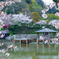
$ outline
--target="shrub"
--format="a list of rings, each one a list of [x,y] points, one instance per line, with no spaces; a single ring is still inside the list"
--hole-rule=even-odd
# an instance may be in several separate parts
[[[9,32],[10,35],[13,35],[13,32]]]

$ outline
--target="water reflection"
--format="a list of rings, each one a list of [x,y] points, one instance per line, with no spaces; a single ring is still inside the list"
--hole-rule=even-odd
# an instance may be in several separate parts
[[[27,44],[25,45],[26,49],[29,49],[27,51],[30,56],[30,52],[32,52],[31,54],[32,54],[31,57],[32,57],[32,59],[33,59],[33,57],[34,57],[38,59],[40,58],[43,59],[43,56],[44,56],[44,58],[50,58],[51,59],[51,58],[54,59],[54,57],[57,59],[59,58],[58,56],[59,56],[59,50],[58,49],[59,47],[56,47],[56,44],[51,44],[52,45],[48,44],[47,45],[45,44],[46,45],[42,44],[41,46],[40,44],[34,45],[34,44],[33,45]],[[22,47],[24,47],[22,46]],[[20,48],[21,48],[21,47]],[[32,56],[33,55],[33,56]]]
[[[15,58],[13,59],[59,59],[59,45],[53,44],[17,44],[17,45],[19,49],[19,50],[12,53],[11,58],[11,59]],[[5,58],[4,57],[4,59],[5,59]],[[7,58],[6,57],[6,59],[7,59]]]
[[[59,58],[58,55],[58,51],[59,53],[58,48],[56,51],[56,44],[54,45],[49,45],[51,44],[48,45],[44,45],[43,43],[42,47],[43,45],[43,49],[41,46],[40,49],[36,49],[40,51],[36,53],[37,56],[42,59],[45,58],[45,59],[49,58],[52,59],[50,58],[55,59],[52,57],[55,57],[57,59]],[[43,58],[43,56],[44,56],[44,57]]]

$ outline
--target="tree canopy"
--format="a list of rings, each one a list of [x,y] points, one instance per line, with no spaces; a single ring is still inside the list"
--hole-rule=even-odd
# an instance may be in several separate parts
[[[0,0],[0,2],[2,1],[6,1],[4,0]]]
[[[31,4],[32,3],[31,0],[26,0],[26,3]]]
[[[39,13],[35,12],[32,12],[33,16],[33,22],[36,22],[40,20],[40,18],[39,20],[40,16]]]
[[[11,13],[12,15],[13,13],[18,14],[20,11],[21,13],[23,8],[24,9],[28,8],[28,5],[24,2],[22,2],[18,3],[20,2],[15,2],[15,4],[13,3],[12,5],[8,6],[6,11],[8,15],[9,14]]]
[[[52,14],[50,13],[56,14],[54,13],[59,12],[59,10],[56,10],[54,6],[51,10],[50,8],[49,11],[48,10],[47,14]]]
[[[59,20],[59,17],[54,14],[48,14],[48,18],[47,19],[51,20],[55,19]]]

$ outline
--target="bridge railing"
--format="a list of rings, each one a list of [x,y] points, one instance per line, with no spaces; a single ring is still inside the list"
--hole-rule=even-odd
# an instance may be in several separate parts
[[[16,34],[15,36],[14,34],[14,39],[19,39],[23,38],[32,39],[36,39],[37,38],[37,34]]]
[[[47,40],[49,40],[53,38],[57,38],[56,37],[55,35],[39,35],[39,38],[37,35],[37,39],[42,39],[40,38]]]

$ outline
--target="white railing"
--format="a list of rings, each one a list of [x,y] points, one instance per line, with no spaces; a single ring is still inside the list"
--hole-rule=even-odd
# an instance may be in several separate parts
[[[55,36],[51,35],[39,35],[39,38],[37,35],[37,39],[40,40],[45,40],[43,39],[47,40],[50,40],[51,38],[55,38]]]
[[[14,34],[14,39],[24,39],[22,38],[29,39],[36,39],[37,38],[37,34],[16,34],[15,36]]]

